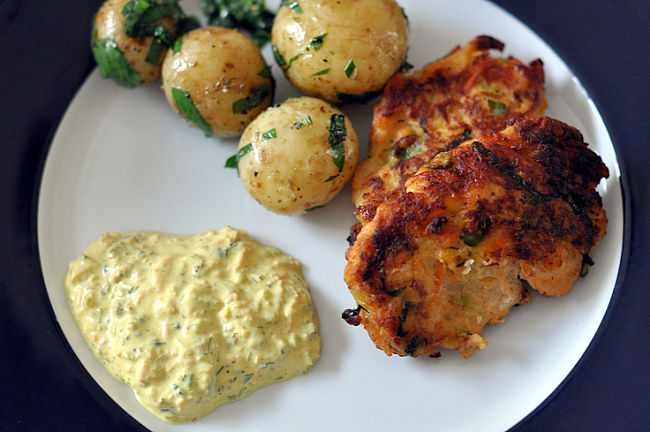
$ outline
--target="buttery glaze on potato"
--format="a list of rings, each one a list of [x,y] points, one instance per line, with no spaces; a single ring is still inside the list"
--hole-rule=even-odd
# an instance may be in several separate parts
[[[145,61],[146,56],[153,39],[151,36],[144,36],[133,38],[126,35],[123,29],[124,25],[125,17],[122,11],[125,5],[130,0],[107,0],[102,5],[98,11],[94,20],[93,38],[100,40],[111,38],[115,43],[117,49],[121,52],[123,57],[133,70],[139,75],[142,80],[141,85],[146,85],[159,79],[161,74],[161,65],[163,57],[162,55],[158,64],[151,64]],[[165,17],[156,22],[164,24],[167,29],[173,34],[176,32],[176,25],[173,19],[169,17]]]
[[[272,102],[273,84],[270,72],[256,44],[237,30],[211,26],[194,30],[184,35],[168,53],[162,66],[163,89],[170,104],[178,111],[179,107],[173,95],[173,88],[187,92],[193,104],[200,115],[210,127],[211,133],[221,136],[238,136],[251,121]]]
[[[407,48],[407,29],[406,20],[402,10],[394,0],[301,0],[296,7],[289,1],[278,12],[272,30],[272,41],[275,58],[291,83],[304,93],[336,103],[346,102],[352,97],[344,95],[358,96],[381,90],[390,77],[398,70],[405,59]]]
[[[238,164],[239,175],[245,187],[252,197],[269,210],[283,214],[294,214],[324,206],[338,194],[351,177],[358,160],[358,139],[350,121],[340,111],[324,101],[309,97],[296,97],[288,100],[277,106],[268,109],[255,119],[245,130],[240,140],[239,153],[243,154]]]

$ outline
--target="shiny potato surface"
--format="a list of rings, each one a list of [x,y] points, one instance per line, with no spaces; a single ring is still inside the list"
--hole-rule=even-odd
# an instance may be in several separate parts
[[[145,61],[150,46],[153,40],[152,36],[129,37],[124,31],[125,16],[122,11],[129,0],[106,0],[95,15],[93,33],[93,42],[110,40],[114,41],[114,48],[121,52],[124,59],[141,80],[131,79],[131,83],[138,85],[145,85],[157,80],[161,74],[161,64],[164,56],[161,56],[157,64],[152,64]],[[170,17],[165,17],[155,22],[162,23],[173,35],[176,30],[175,21]],[[97,61],[102,61],[96,57]]]
[[[164,91],[169,103],[208,135],[231,136],[238,136],[253,119],[271,103],[273,91],[272,77],[257,45],[251,40],[236,30],[211,26],[194,30],[183,36],[168,53],[163,63],[162,74]]]
[[[263,112],[247,127],[240,139],[238,171],[244,186],[253,198],[269,210],[282,214],[296,214],[324,206],[338,194],[351,177],[358,160],[358,139],[350,121],[340,111],[324,101],[309,97],[296,97],[288,100]]]
[[[288,2],[280,8],[273,25],[272,38],[274,57],[291,83],[304,93],[336,103],[354,102],[366,99],[382,89],[387,81],[400,67],[405,59],[407,48],[407,29],[406,20],[402,10],[394,0],[301,0],[296,7],[293,2]]]

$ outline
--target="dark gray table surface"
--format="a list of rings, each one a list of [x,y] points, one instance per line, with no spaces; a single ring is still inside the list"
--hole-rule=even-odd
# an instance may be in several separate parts
[[[101,2],[84,0],[52,1],[0,0],[0,140],[0,192],[4,205],[0,218],[0,427],[4,431],[132,431],[144,429],[114,403],[86,373],[58,329],[47,298],[37,256],[35,206],[42,166],[55,129],[72,97],[94,65],[88,46],[89,20]],[[535,2],[516,0],[495,1],[523,21],[549,43],[578,76],[600,110],[612,138],[621,164],[625,202],[625,239],[623,263],[613,301],[596,338],[572,374],[556,392],[530,416],[514,428],[518,431],[650,431],[649,351],[645,332],[650,330],[648,293],[650,285],[650,194],[649,139],[650,1],[601,0],[585,1],[540,0]]]

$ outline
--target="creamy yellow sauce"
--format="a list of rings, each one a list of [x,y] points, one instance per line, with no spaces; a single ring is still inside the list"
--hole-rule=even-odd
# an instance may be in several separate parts
[[[159,418],[173,424],[196,420],[225,403],[243,398],[257,388],[309,372],[319,357],[321,344],[318,317],[302,273],[301,263],[277,249],[255,242],[244,232],[227,227],[221,230],[182,236],[151,232],[103,235],[89,247],[83,255],[71,263],[65,278],[65,287],[71,311],[87,343],[97,358],[113,376],[131,387],[140,403]]]

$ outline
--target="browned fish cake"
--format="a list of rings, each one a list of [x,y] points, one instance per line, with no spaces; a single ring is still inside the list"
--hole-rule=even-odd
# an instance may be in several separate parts
[[[465,359],[487,344],[482,337],[483,326],[501,322],[513,305],[529,302],[528,287],[550,296],[566,294],[577,279],[592,263],[590,254],[606,231],[606,218],[600,197],[595,189],[601,178],[608,176],[608,170],[597,155],[587,147],[579,131],[559,121],[544,117],[514,119],[505,130],[486,132],[439,153],[422,165],[419,171],[408,179],[401,195],[378,206],[375,217],[360,229],[353,244],[346,253],[345,279],[359,307],[343,313],[350,324],[363,324],[376,346],[390,355],[437,355],[439,348],[458,349]]]
[[[390,195],[402,193],[406,179],[416,172],[420,166],[440,150],[488,132],[502,129],[511,117],[522,114],[534,116],[543,114],[547,105],[543,87],[544,77],[542,62],[536,59],[529,66],[514,58],[494,58],[489,55],[489,49],[503,50],[504,44],[488,36],[479,36],[463,48],[457,47],[445,57],[413,73],[401,73],[392,78],[386,86],[381,100],[374,110],[368,158],[358,166],[353,179],[353,201],[356,207],[355,214],[361,223],[370,222],[378,205]]]

